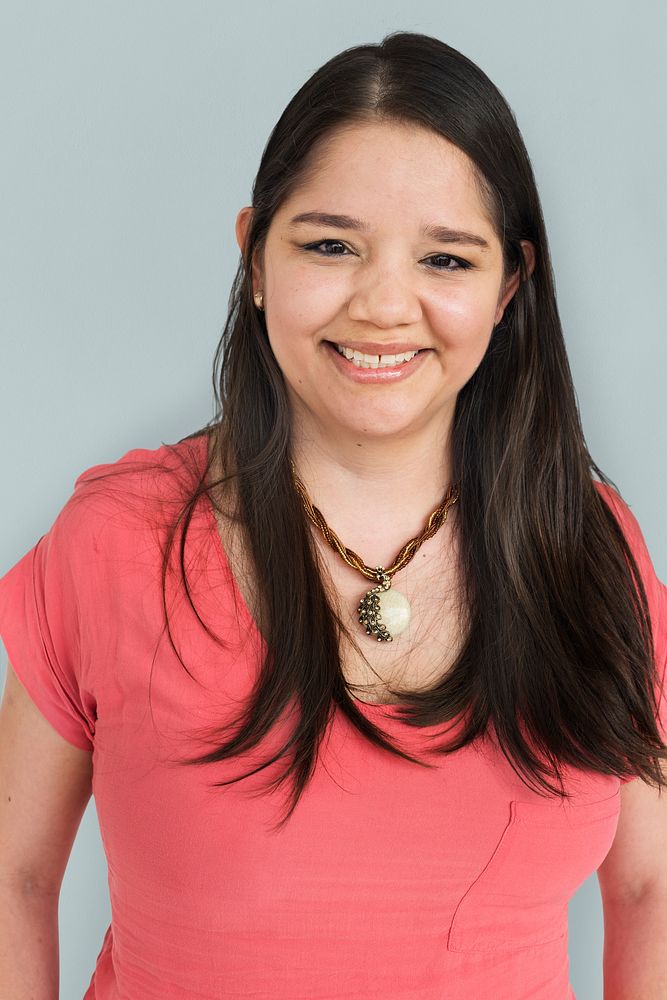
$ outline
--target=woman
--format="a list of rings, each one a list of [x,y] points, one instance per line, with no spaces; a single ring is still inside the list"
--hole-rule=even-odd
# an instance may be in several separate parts
[[[217,418],[174,446],[132,451],[112,465],[85,470],[51,529],[0,582],[0,630],[11,661],[1,719],[3,929],[16,946],[0,972],[3,995],[55,996],[58,889],[82,811],[93,790],[108,864],[113,915],[86,998],[252,997],[558,1000],[573,996],[567,972],[567,902],[587,876],[597,869],[605,908],[605,987],[612,996],[656,996],[667,975],[667,908],[665,773],[665,589],[654,574],[636,520],[591,459],[583,440],[557,312],[546,235],[530,163],[511,111],[480,68],[434,37],[400,32],[330,59],[294,96],[269,138],[248,206],[238,214],[236,233],[242,257],[221,347]]]

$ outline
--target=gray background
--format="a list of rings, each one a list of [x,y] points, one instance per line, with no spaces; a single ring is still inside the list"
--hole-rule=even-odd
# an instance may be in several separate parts
[[[238,257],[233,228],[236,212],[250,199],[250,188],[268,132],[294,92],[319,65],[341,49],[398,30],[419,30],[442,38],[479,63],[510,100],[533,161],[550,236],[559,300],[587,438],[597,464],[615,480],[640,521],[659,574],[667,575],[663,521],[666,441],[664,410],[665,348],[665,139],[657,123],[664,118],[666,5],[657,2],[469,2],[394,0],[233,4],[169,0],[53,3],[7,0],[0,4],[0,105],[3,145],[0,173],[1,466],[3,473],[0,573],[5,572],[47,530],[82,470],[139,446],[152,448],[185,435],[212,417],[211,366]],[[61,894],[61,995],[68,1000],[84,995],[110,917],[104,859],[92,800],[75,844]],[[595,874],[582,886],[570,905],[571,978],[579,1000],[602,998],[602,910]]]

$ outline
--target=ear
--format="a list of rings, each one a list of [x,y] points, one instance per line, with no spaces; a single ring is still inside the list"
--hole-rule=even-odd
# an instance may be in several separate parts
[[[518,289],[520,281],[520,271],[518,267],[505,284],[501,298],[499,299],[494,322],[496,326],[501,321],[505,309]],[[532,242],[527,240],[522,240],[520,243],[527,271],[529,276],[533,273],[535,265],[535,249]]]
[[[252,219],[254,209],[250,206],[245,206],[239,212],[237,216],[235,228],[237,242],[243,256],[245,259],[245,249],[248,232]],[[252,269],[253,285],[253,294],[263,289],[263,284],[261,272],[259,267],[253,255]]]

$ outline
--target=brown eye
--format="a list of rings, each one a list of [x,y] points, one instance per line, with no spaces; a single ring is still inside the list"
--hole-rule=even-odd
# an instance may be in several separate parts
[[[427,261],[435,261],[439,263],[432,265],[436,270],[447,271],[451,271],[466,270],[473,266],[468,262],[460,258],[449,255],[439,254],[427,258]]]
[[[315,243],[304,245],[300,248],[307,251],[311,250],[323,256],[342,256],[348,248],[340,241],[328,239]],[[333,248],[339,248],[334,252],[329,253],[320,249],[320,248],[325,247],[333,251]]]

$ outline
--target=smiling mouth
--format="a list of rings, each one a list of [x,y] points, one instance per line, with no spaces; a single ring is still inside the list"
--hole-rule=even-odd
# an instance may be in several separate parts
[[[344,347],[335,343],[331,345],[357,368],[380,369],[399,366],[412,360],[420,351],[414,350],[403,353],[395,354],[365,354],[359,351]]]

